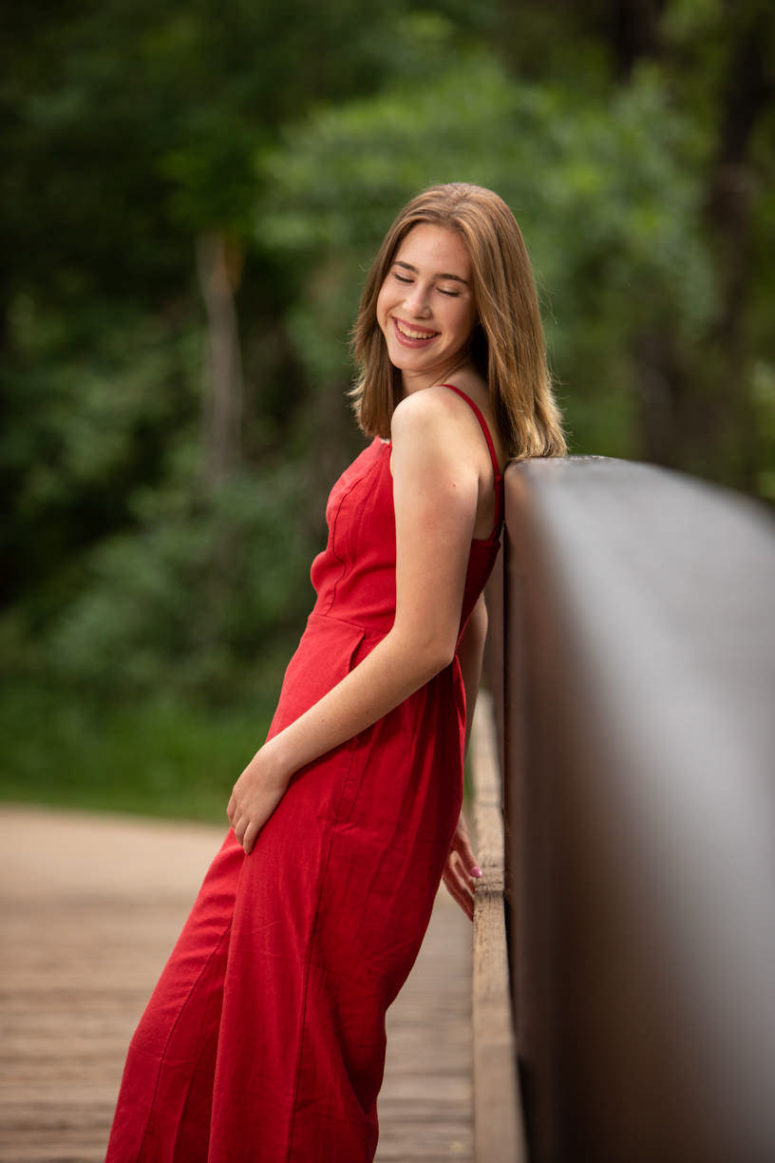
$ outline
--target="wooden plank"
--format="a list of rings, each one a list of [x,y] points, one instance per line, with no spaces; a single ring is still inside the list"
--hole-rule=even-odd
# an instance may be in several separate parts
[[[128,1040],[224,831],[220,828],[2,806],[0,816],[0,1163],[102,1163]],[[450,898],[440,893],[420,957],[401,995],[388,1014],[388,1060],[380,1104],[381,1137],[377,1163],[434,1163],[451,1159],[471,1163],[473,1150],[470,1021],[471,925]]]
[[[375,1163],[439,1163],[450,1160],[473,1163],[471,1008],[472,937],[470,923],[443,888],[437,898],[432,918],[419,958],[402,992],[388,1013],[387,1027],[388,1047],[385,1078],[379,1101],[380,1140]]]
[[[474,922],[473,989],[474,1143],[474,1156],[477,1163],[527,1163],[524,1124],[517,1083],[516,1046],[511,1008],[504,906],[504,850],[501,785],[496,755],[495,730],[491,700],[485,691],[478,698],[472,729],[471,754],[474,789],[473,819],[476,851],[483,875],[476,887]]]

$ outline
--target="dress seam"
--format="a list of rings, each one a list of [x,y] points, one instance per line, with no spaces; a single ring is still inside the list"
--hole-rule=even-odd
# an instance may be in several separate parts
[[[335,514],[330,526],[331,533],[330,540],[330,549],[336,559],[342,566],[339,576],[332,584],[330,601],[328,607],[329,611],[335,604],[338,587],[346,571],[347,559],[338,553],[335,545],[336,533],[336,528],[343,505],[355,487],[365,480],[376,469],[380,466],[381,461],[378,457],[363,473],[356,476],[343,493],[336,508]]]
[[[338,614],[334,614],[329,610],[322,612],[313,610],[310,617],[325,619],[327,621],[331,621],[359,632],[365,638],[383,638],[388,632],[391,626],[370,627],[342,617]]]

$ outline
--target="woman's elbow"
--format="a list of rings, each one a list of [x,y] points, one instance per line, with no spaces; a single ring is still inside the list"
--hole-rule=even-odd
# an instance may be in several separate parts
[[[421,685],[449,666],[454,659],[457,647],[458,628],[438,625],[420,624],[414,619],[410,621],[398,617],[390,633],[393,649],[396,653],[396,664],[406,671],[413,684]]]
[[[434,666],[434,673],[438,673],[446,668],[453,662],[456,651],[456,642],[443,644],[435,655],[433,664]]]
[[[433,677],[451,664],[455,656],[457,639],[443,633],[442,635],[431,636],[418,642],[414,654],[415,659],[426,681]]]

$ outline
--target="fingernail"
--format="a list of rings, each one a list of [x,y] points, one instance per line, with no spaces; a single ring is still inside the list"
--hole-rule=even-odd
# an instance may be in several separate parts
[[[475,878],[479,878],[482,876],[482,872],[478,865],[475,865],[471,870],[471,875]]]

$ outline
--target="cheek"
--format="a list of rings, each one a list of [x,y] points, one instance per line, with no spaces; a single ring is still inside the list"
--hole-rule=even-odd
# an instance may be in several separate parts
[[[383,330],[387,312],[389,308],[389,295],[385,284],[383,284],[378,296],[376,307],[376,316],[380,326]]]

